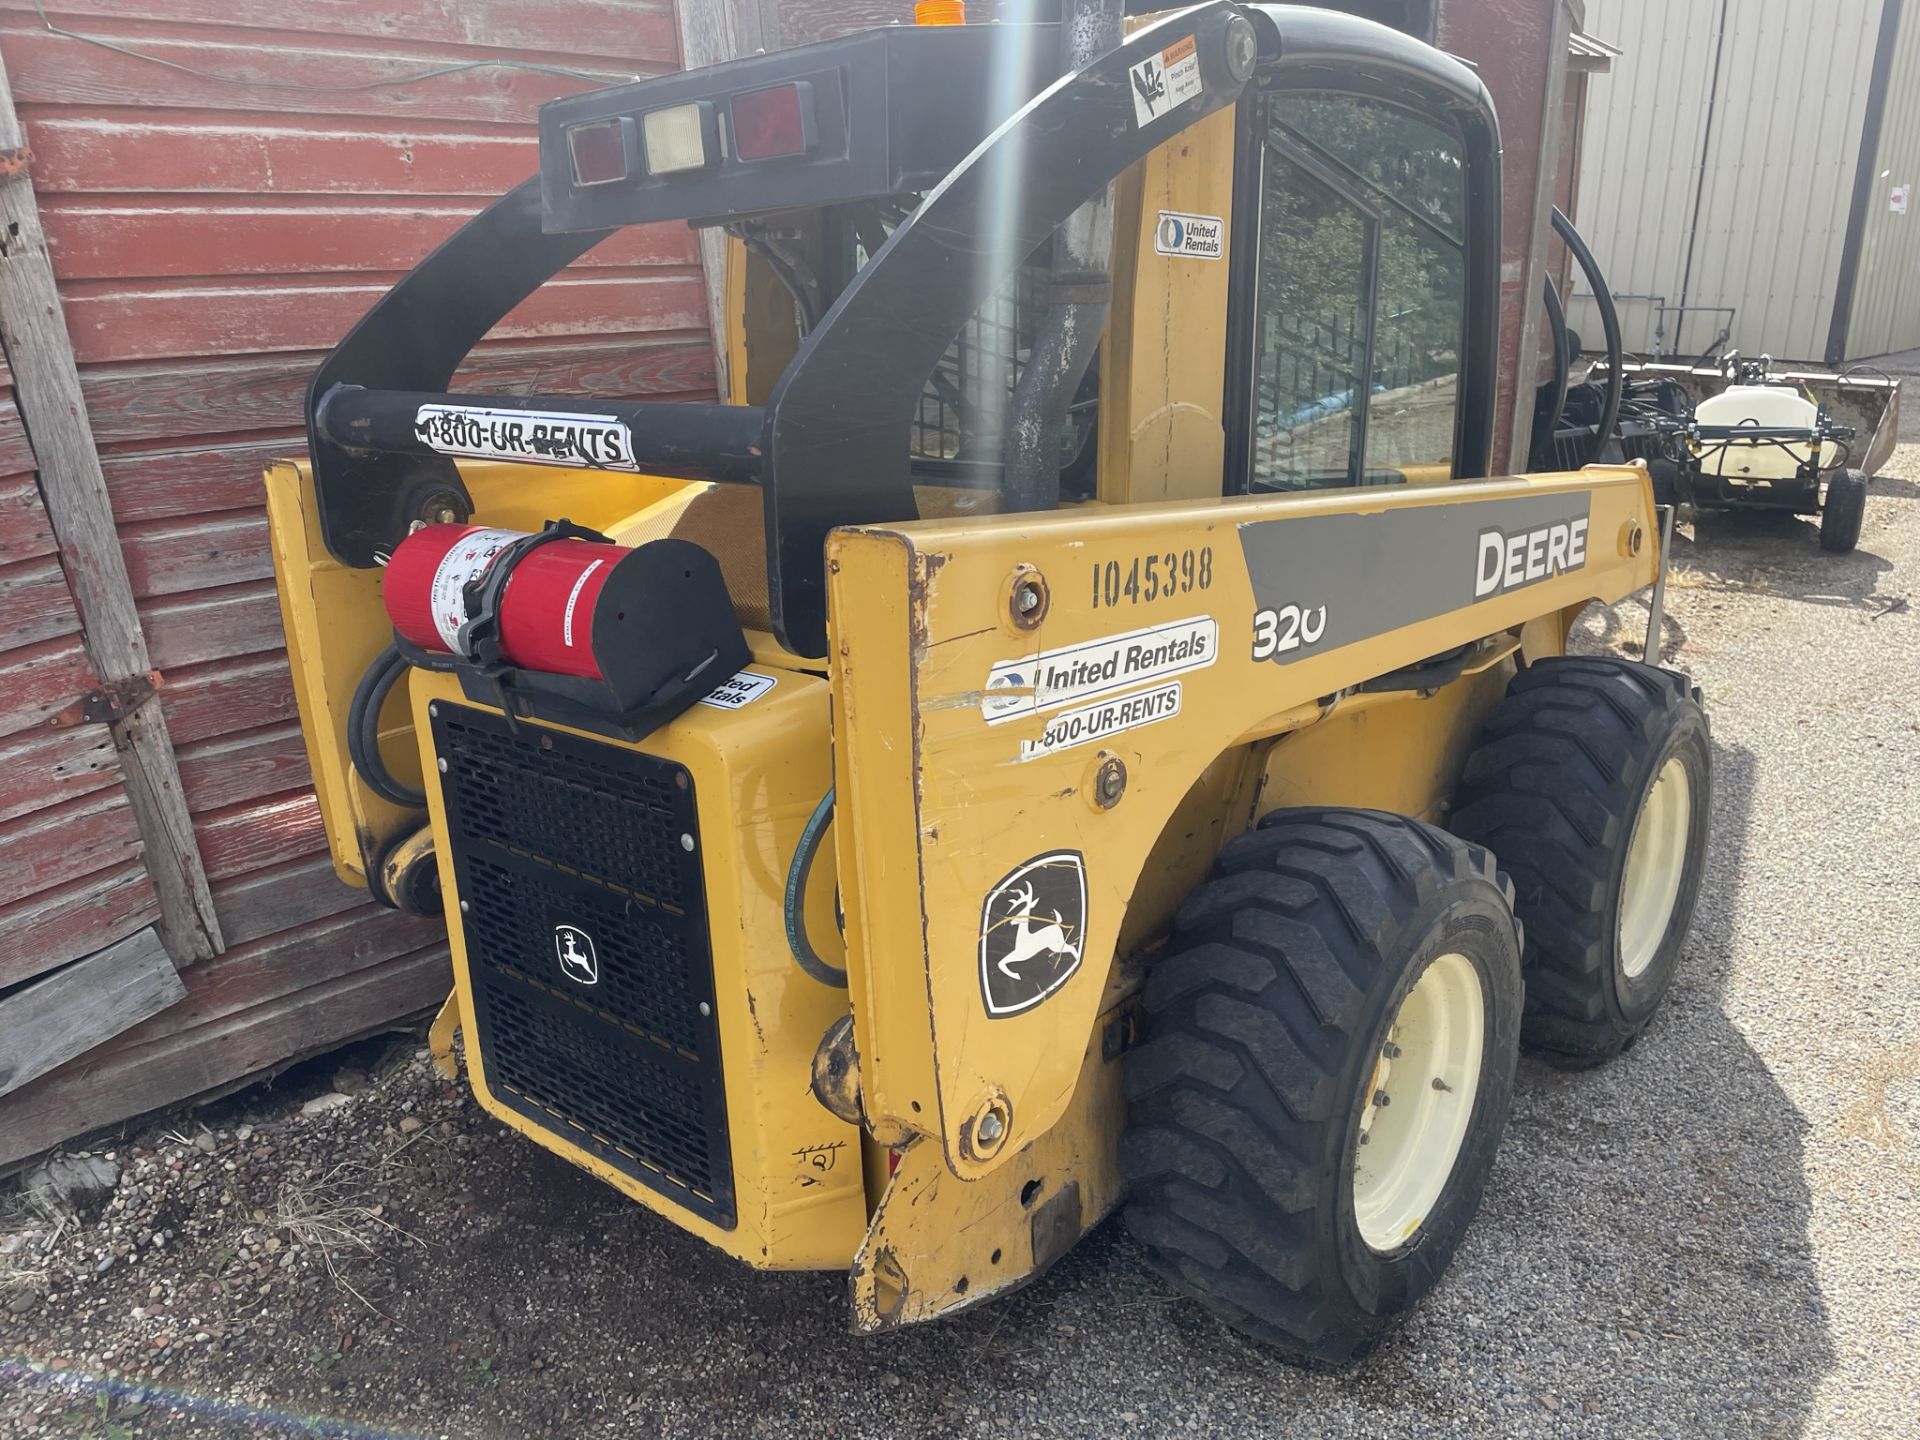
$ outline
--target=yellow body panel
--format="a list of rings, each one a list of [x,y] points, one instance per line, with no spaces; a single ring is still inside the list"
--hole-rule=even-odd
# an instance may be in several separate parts
[[[868,1117],[883,1138],[914,1130],[937,1138],[955,1175],[981,1178],[1059,1120],[1076,1087],[1081,1047],[1108,994],[1108,970],[1123,928],[1143,935],[1166,917],[1139,913],[1141,874],[1177,807],[1236,737],[1310,722],[1346,689],[1486,638],[1510,651],[1527,622],[1595,599],[1615,600],[1653,581],[1651,492],[1644,470],[1625,469],[1431,487],[1389,487],[836,531],[829,541],[843,862],[859,875],[847,933]],[[1473,601],[1475,548],[1468,534],[1457,607],[1280,666],[1250,658],[1258,599],[1239,537],[1247,526],[1419,511],[1458,526],[1484,505],[1489,525],[1510,519],[1510,505],[1557,496],[1586,508],[1588,544],[1582,567]],[[1180,675],[1180,712],[1103,740],[1022,759],[1022,742],[1044,745],[1058,708],[990,725],[987,712],[993,676],[1019,663],[1173,621],[1217,624],[1217,659]],[[982,1004],[982,898],[1023,859],[1059,850],[1083,854],[1089,906],[1078,968],[1056,994],[1024,1013],[990,1018]],[[1421,742],[1415,706],[1390,722],[1400,748],[1346,746],[1343,770],[1296,783],[1296,793],[1345,803],[1398,797],[1428,811],[1456,769],[1472,713],[1493,693],[1491,678],[1436,706],[1455,728]],[[1125,571],[1143,556],[1210,554],[1211,583],[1109,610],[1096,579],[1110,559]],[[1046,581],[1045,619],[1031,632],[1014,624],[1009,600],[1018,577],[1037,574]],[[993,1108],[1011,1111],[1011,1140],[989,1155],[970,1145],[970,1126]],[[1099,804],[1096,779],[1110,759],[1125,766],[1125,793],[1108,809]],[[1286,740],[1273,747],[1267,789],[1278,797],[1291,783]],[[1407,581],[1354,555],[1354,567],[1390,592]],[[1316,742],[1304,741],[1299,770],[1314,771]]]
[[[1116,503],[1218,496],[1224,454],[1223,407],[1226,349],[1223,343],[1231,266],[1230,226],[1235,116],[1229,109],[1210,116],[1155,150],[1117,183],[1112,308],[1103,356],[1098,466],[1100,499]],[[1162,211],[1222,217],[1223,245],[1221,259],[1173,258],[1155,254],[1155,237]]]
[[[345,738],[349,708],[360,677],[393,637],[382,600],[382,570],[344,567],[324,546],[309,463],[285,459],[266,470],[265,484],[279,602],[305,744],[336,874],[348,884],[364,889],[387,847],[418,824],[417,814],[380,799],[352,772]],[[660,478],[508,464],[464,462],[459,469],[475,503],[474,523],[533,532],[557,515],[594,528],[605,528],[684,489],[687,482]],[[388,708],[380,752],[397,779],[418,784],[417,751],[397,700]]]
[[[538,1126],[501,1102],[488,1081],[486,1046],[478,1045],[466,938],[459,922],[448,927],[470,1081],[480,1102],[503,1122],[736,1257],[765,1269],[839,1268],[847,1264],[867,1225],[859,1130],[827,1113],[806,1088],[807,1069],[823,1033],[846,1009],[845,993],[808,978],[794,964],[783,941],[782,898],[787,866],[808,816],[828,785],[827,684],[815,677],[787,670],[767,694],[735,711],[696,706],[645,740],[644,752],[687,766],[699,803],[700,835],[738,1222],[724,1229],[605,1162],[570,1139],[566,1120]],[[417,672],[412,687],[416,733],[431,737],[429,706],[468,706],[455,676]],[[821,864],[809,889],[808,928],[824,959],[835,964],[831,866]],[[430,763],[428,793],[443,892],[456,916],[459,894],[437,769]]]

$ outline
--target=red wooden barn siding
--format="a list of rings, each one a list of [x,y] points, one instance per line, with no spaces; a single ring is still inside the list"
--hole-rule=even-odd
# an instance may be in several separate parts
[[[63,574],[9,376],[0,365],[0,992],[107,945],[147,925],[156,915],[155,897],[109,733],[101,726],[50,727],[49,720],[96,684],[82,647],[79,618]]]
[[[46,0],[52,24],[182,66],[184,71],[50,31],[25,0],[0,0],[0,45],[34,156],[32,173],[124,548],[229,951],[186,972],[188,1000],[0,1103],[0,1157],[189,1094],[435,1000],[447,986],[439,929],[374,910],[332,878],[295,716],[267,545],[260,472],[272,458],[302,452],[301,391],[319,357],[381,293],[468,216],[535,169],[535,107],[553,97],[678,65],[671,0]],[[620,233],[520,308],[480,348],[463,384],[494,389],[711,399],[714,376],[694,241],[683,225]],[[73,768],[105,734],[44,738],[26,729],[88,686],[17,423],[9,402],[0,412],[0,817],[19,783],[14,762],[38,745]],[[92,820],[86,854],[20,881],[0,836],[0,877],[55,889],[112,868],[125,931],[151,918],[151,894],[138,883],[137,846],[111,767],[67,779],[63,818]],[[0,987],[9,977],[12,909],[0,908]],[[412,80],[418,72],[494,60],[516,61]]]

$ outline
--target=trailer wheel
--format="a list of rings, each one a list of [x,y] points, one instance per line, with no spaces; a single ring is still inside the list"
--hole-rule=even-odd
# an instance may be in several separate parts
[[[1864,471],[1844,468],[1829,479],[1820,519],[1820,543],[1823,549],[1835,553],[1849,553],[1856,547],[1862,530],[1869,479]]]
[[[1648,1024],[1670,986],[1699,892],[1709,832],[1711,774],[1708,724],[1690,682],[1680,674],[1621,659],[1564,657],[1540,661],[1520,672],[1488,720],[1467,762],[1451,823],[1458,832],[1493,851],[1513,878],[1527,941],[1524,1044],[1544,1057],[1575,1067],[1596,1064],[1629,1047]]]
[[[1368,810],[1280,810],[1225,847],[1212,877],[1180,907],[1170,952],[1154,966],[1143,995],[1142,1043],[1126,1057],[1130,1120],[1121,1145],[1127,1224],[1162,1272],[1234,1328],[1305,1364],[1332,1367],[1358,1358],[1440,1277],[1477,1208],[1509,1110],[1521,1007],[1520,940],[1508,883],[1486,851],[1413,819]]]

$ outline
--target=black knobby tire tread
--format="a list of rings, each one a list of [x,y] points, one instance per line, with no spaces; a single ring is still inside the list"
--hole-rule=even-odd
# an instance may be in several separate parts
[[[1856,547],[1862,531],[1869,479],[1862,471],[1847,469],[1835,474],[1830,480],[1820,516],[1819,539],[1822,548],[1832,553],[1849,553]]]
[[[1605,1058],[1632,1042],[1606,1007],[1604,987],[1612,983],[1612,936],[1606,902],[1613,859],[1630,838],[1639,796],[1627,794],[1622,783],[1636,754],[1665,733],[1673,711],[1698,699],[1686,676],[1629,660],[1594,657],[1555,657],[1518,672],[1501,704],[1490,715],[1466,764],[1449,823],[1456,832],[1491,850],[1512,878],[1526,935],[1524,1041],[1531,1049],[1564,1063],[1588,1064]]]
[[[1324,1289],[1325,1239],[1316,1232],[1324,1136],[1347,1121],[1340,1071],[1370,1022],[1366,991],[1387,963],[1380,946],[1439,888],[1464,880],[1484,880],[1511,902],[1513,889],[1486,850],[1406,817],[1354,810],[1288,810],[1225,845],[1213,875],[1179,908],[1173,942],[1142,992],[1144,1042],[1129,1055],[1125,1079],[1130,1115],[1119,1156],[1129,1195],[1125,1221],[1158,1269],[1228,1323],[1308,1365],[1346,1363],[1372,1344],[1336,1319]]]

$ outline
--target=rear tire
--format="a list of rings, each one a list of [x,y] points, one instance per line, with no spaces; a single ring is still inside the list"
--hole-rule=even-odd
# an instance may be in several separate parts
[[[1544,1057],[1575,1068],[1600,1063],[1630,1046],[1649,1023],[1671,984],[1697,900],[1707,848],[1711,802],[1710,744],[1706,718],[1686,676],[1623,659],[1564,657],[1539,661],[1519,673],[1489,718],[1467,763],[1451,821],[1457,833],[1491,849],[1514,880],[1517,912],[1525,927],[1527,993],[1522,1043]]]
[[[1858,469],[1846,469],[1835,473],[1829,480],[1820,518],[1820,543],[1822,548],[1833,553],[1849,553],[1856,547],[1862,531],[1868,487],[1868,476]]]
[[[1212,877],[1178,912],[1172,948],[1148,976],[1140,1045],[1126,1057],[1130,1123],[1120,1146],[1128,1229],[1147,1246],[1158,1268],[1228,1324],[1300,1363],[1329,1367],[1358,1359],[1441,1276],[1478,1206],[1510,1106],[1523,989],[1510,887],[1486,851],[1413,819],[1368,810],[1280,810],[1225,847]]]

